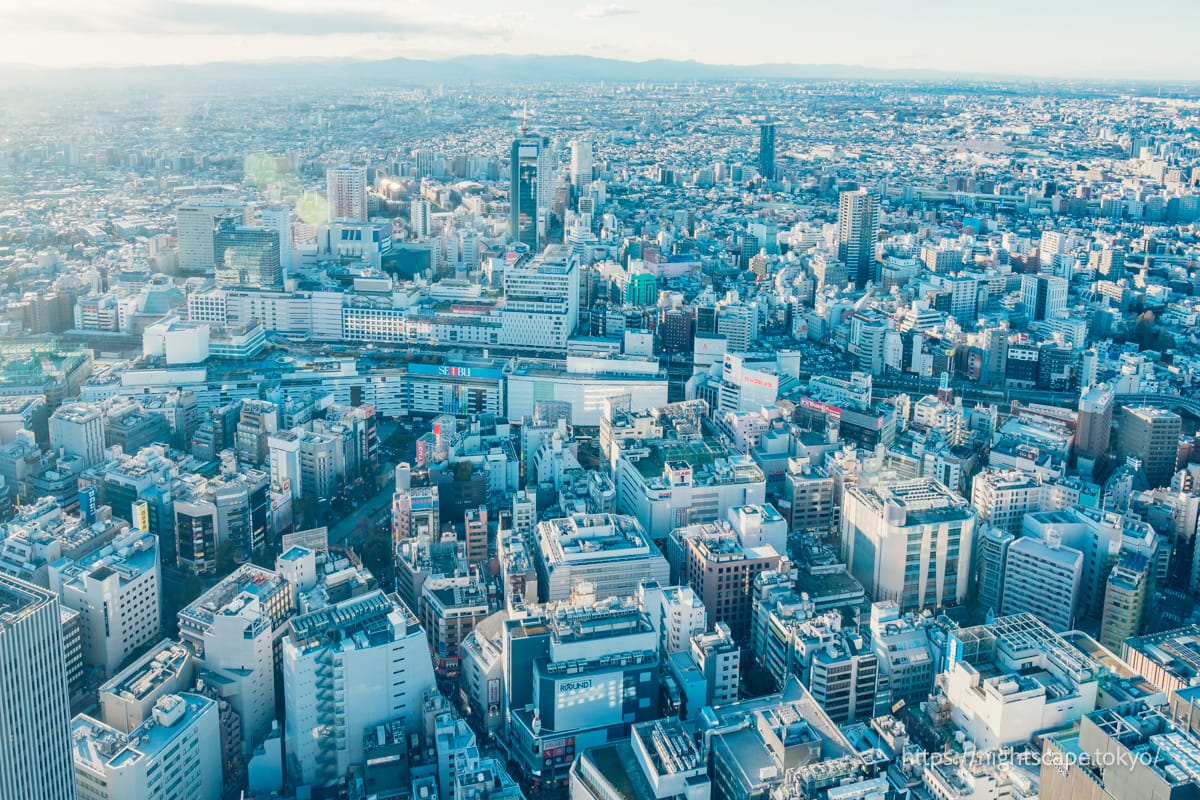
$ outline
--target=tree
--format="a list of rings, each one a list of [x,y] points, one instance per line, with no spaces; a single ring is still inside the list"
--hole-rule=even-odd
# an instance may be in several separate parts
[[[375,527],[365,538],[361,547],[361,557],[363,565],[378,578],[390,574],[392,567],[392,546],[390,534],[381,528]]]
[[[218,546],[216,554],[216,567],[218,574],[225,575],[233,571],[236,565],[235,556],[235,549],[232,541],[226,539]]]

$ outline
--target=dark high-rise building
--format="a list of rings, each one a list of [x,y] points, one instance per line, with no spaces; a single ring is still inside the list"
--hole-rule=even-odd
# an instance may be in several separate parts
[[[760,126],[760,137],[758,163],[758,169],[763,178],[769,181],[775,179],[775,145],[776,127],[774,122],[767,121]]]
[[[510,234],[514,241],[528,245],[533,252],[539,250],[538,208],[548,207],[550,195],[550,144],[548,138],[524,136],[515,140],[512,146],[510,170]]]
[[[223,288],[246,288],[283,289],[283,281],[278,232],[264,227],[242,225],[240,215],[222,215],[217,218],[213,235],[213,242],[216,284]]]
[[[877,198],[863,189],[841,192],[838,219],[838,258],[845,264],[850,275],[860,289],[876,278],[875,257],[875,246],[878,235],[880,212]]]

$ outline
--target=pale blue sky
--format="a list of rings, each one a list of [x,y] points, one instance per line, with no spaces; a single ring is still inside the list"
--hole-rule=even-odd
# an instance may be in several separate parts
[[[508,53],[584,54],[634,60],[665,58],[736,64],[772,62],[856,64],[884,68],[916,68],[1071,77],[1086,76],[1200,79],[1200,61],[1195,54],[1194,34],[1200,27],[1200,0],[1151,0],[1141,3],[1111,0],[849,0],[652,0],[508,0],[504,2],[403,0],[0,0],[0,62],[56,66],[128,65],[318,57],[392,57],[437,58],[463,54]]]

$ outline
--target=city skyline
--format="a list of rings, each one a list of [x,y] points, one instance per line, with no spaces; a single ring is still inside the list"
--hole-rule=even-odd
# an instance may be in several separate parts
[[[1145,46],[1161,35],[1161,20],[1172,20],[1172,29],[1200,23],[1200,9],[1181,0],[1157,2],[1157,13],[1131,16],[1113,2],[1083,3],[1073,0],[1048,7],[1024,0],[1001,7],[975,9],[967,16],[949,0],[925,0],[916,11],[870,0],[852,17],[835,8],[805,3],[781,9],[761,0],[740,5],[736,15],[717,2],[580,2],[561,4],[540,0],[503,6],[468,0],[450,14],[427,4],[367,1],[345,11],[317,1],[237,0],[110,0],[95,5],[69,0],[49,10],[26,0],[14,0],[0,14],[0,65],[50,68],[117,67],[337,59],[376,60],[399,57],[434,61],[468,55],[581,55],[637,62],[657,59],[694,61],[716,65],[845,65],[875,69],[1034,77],[1197,80],[1200,71],[1185,49]]]

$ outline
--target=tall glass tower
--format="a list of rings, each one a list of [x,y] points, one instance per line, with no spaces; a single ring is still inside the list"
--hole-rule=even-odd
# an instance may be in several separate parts
[[[280,240],[278,231],[268,228],[242,225],[237,217],[231,215],[218,217],[213,235],[216,284],[223,288],[246,288],[279,289],[283,288],[283,276],[280,254]]]
[[[539,250],[538,209],[548,205],[550,188],[550,143],[548,137],[524,136],[513,141],[511,157],[510,196],[510,232],[514,241],[528,245],[532,252]]]
[[[846,265],[849,275],[855,282],[857,288],[862,289],[868,282],[876,279],[875,248],[880,222],[880,210],[876,197],[863,189],[842,192],[840,196],[838,219],[838,257]]]
[[[760,136],[758,166],[759,172],[766,181],[775,180],[775,141],[776,127],[774,122],[766,121],[760,127]]]

